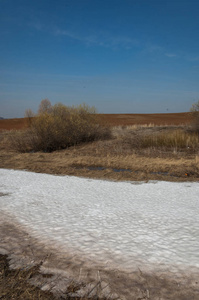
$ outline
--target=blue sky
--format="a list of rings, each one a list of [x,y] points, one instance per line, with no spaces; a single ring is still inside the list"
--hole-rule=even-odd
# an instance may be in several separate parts
[[[30,108],[36,112],[41,99],[48,98],[52,104],[59,102],[69,105],[75,105],[86,103],[91,106],[95,106],[100,113],[167,113],[189,111],[191,104],[199,100],[199,0],[38,0],[0,0],[0,116],[6,118],[23,117],[26,109]]]

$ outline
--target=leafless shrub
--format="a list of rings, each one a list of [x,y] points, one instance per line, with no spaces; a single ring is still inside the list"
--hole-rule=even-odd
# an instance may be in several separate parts
[[[196,133],[199,134],[199,111],[196,111],[191,113],[192,115],[192,121],[190,129],[191,131]]]
[[[192,118],[191,130],[199,134],[199,99],[198,102],[194,103],[191,108],[190,110]]]
[[[40,103],[38,110],[38,114],[49,113],[51,112],[52,108],[52,106],[50,100],[46,98],[47,99],[43,99]]]
[[[199,112],[199,99],[198,102],[197,102],[193,104],[192,105],[191,109],[189,110],[192,112]]]
[[[31,109],[27,109],[25,112],[24,116],[27,120],[28,124],[29,127],[31,124],[34,116],[35,116],[32,110]]]
[[[33,150],[35,143],[37,143],[37,136],[33,134],[32,130],[29,127],[27,130],[17,131],[12,132],[12,133],[10,136],[10,143],[11,147],[19,152],[26,153],[24,152],[29,152]]]
[[[14,148],[21,152],[32,151],[43,151],[50,152],[56,150],[63,149],[73,145],[111,137],[111,130],[98,124],[98,123],[94,107],[89,107],[85,105],[81,105],[76,107],[68,107],[60,103],[53,106],[50,105],[49,100],[44,99],[40,105],[39,112],[35,117],[31,119],[28,130],[16,134],[12,142]]]

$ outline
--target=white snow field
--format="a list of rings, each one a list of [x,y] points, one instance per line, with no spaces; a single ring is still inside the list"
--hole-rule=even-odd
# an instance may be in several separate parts
[[[158,270],[162,272],[169,270],[177,274],[181,272],[199,274],[199,183],[195,182],[174,183],[170,182],[152,182],[144,183],[103,181],[76,177],[41,174],[23,171],[0,169],[0,222],[17,223],[33,237],[52,247],[61,253],[72,253],[84,261],[88,260],[98,267],[122,270],[129,273],[135,270],[153,271]],[[5,245],[6,237],[0,247],[0,252],[5,251]]]

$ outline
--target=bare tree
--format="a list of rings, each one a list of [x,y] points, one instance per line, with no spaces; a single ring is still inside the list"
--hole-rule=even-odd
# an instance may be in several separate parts
[[[40,104],[39,106],[38,113],[39,114],[46,113],[50,113],[52,110],[52,106],[50,100],[46,98],[47,99],[43,99]]]
[[[192,128],[195,132],[199,133],[199,99],[198,102],[194,103],[191,108],[190,111],[192,115],[193,120],[192,123]]]
[[[199,112],[199,99],[198,102],[197,102],[193,104],[192,105],[191,109],[189,110],[192,112]]]
[[[34,117],[34,114],[32,110],[30,109],[28,109],[25,111],[24,118],[27,118],[28,124],[30,126],[32,122],[32,118]]]

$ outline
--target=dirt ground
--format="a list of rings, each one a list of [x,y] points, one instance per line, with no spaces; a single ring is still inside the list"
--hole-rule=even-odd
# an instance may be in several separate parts
[[[40,152],[20,153],[11,148],[10,137],[13,129],[24,129],[26,125],[26,119],[0,120],[0,168],[26,170],[43,173],[80,176],[99,179],[133,181],[165,180],[166,181],[199,181],[199,153],[193,152],[188,149],[182,151],[149,149],[136,150],[127,137],[134,128],[126,129],[122,127],[138,124],[151,124],[162,125],[167,124],[167,126],[147,127],[143,127],[137,128],[136,134],[140,135],[145,134],[155,134],[160,131],[171,130],[177,126],[189,124],[191,118],[188,113],[180,114],[127,115],[103,115],[103,122],[111,126],[121,125],[121,128],[115,129],[113,138],[109,140],[97,141],[68,148],[68,149],[57,151],[50,153]],[[133,275],[131,280],[123,275],[119,275],[115,273],[109,274],[113,289],[118,290],[121,288],[128,290],[129,294],[132,290],[132,298],[128,295],[127,299],[144,300],[148,299],[155,300],[198,300],[199,290],[197,281],[191,282],[191,279],[185,276],[185,280],[183,284],[176,279],[154,275],[144,274],[141,272]],[[8,256],[4,255],[0,255],[0,299],[55,299],[53,295],[47,292],[43,292],[28,283],[29,279],[38,275],[38,271],[40,267],[39,263],[35,266],[27,270],[18,269],[14,270],[9,270]],[[10,231],[3,228],[2,232],[9,233],[16,230],[16,227]],[[81,299],[67,296],[65,299]]]

